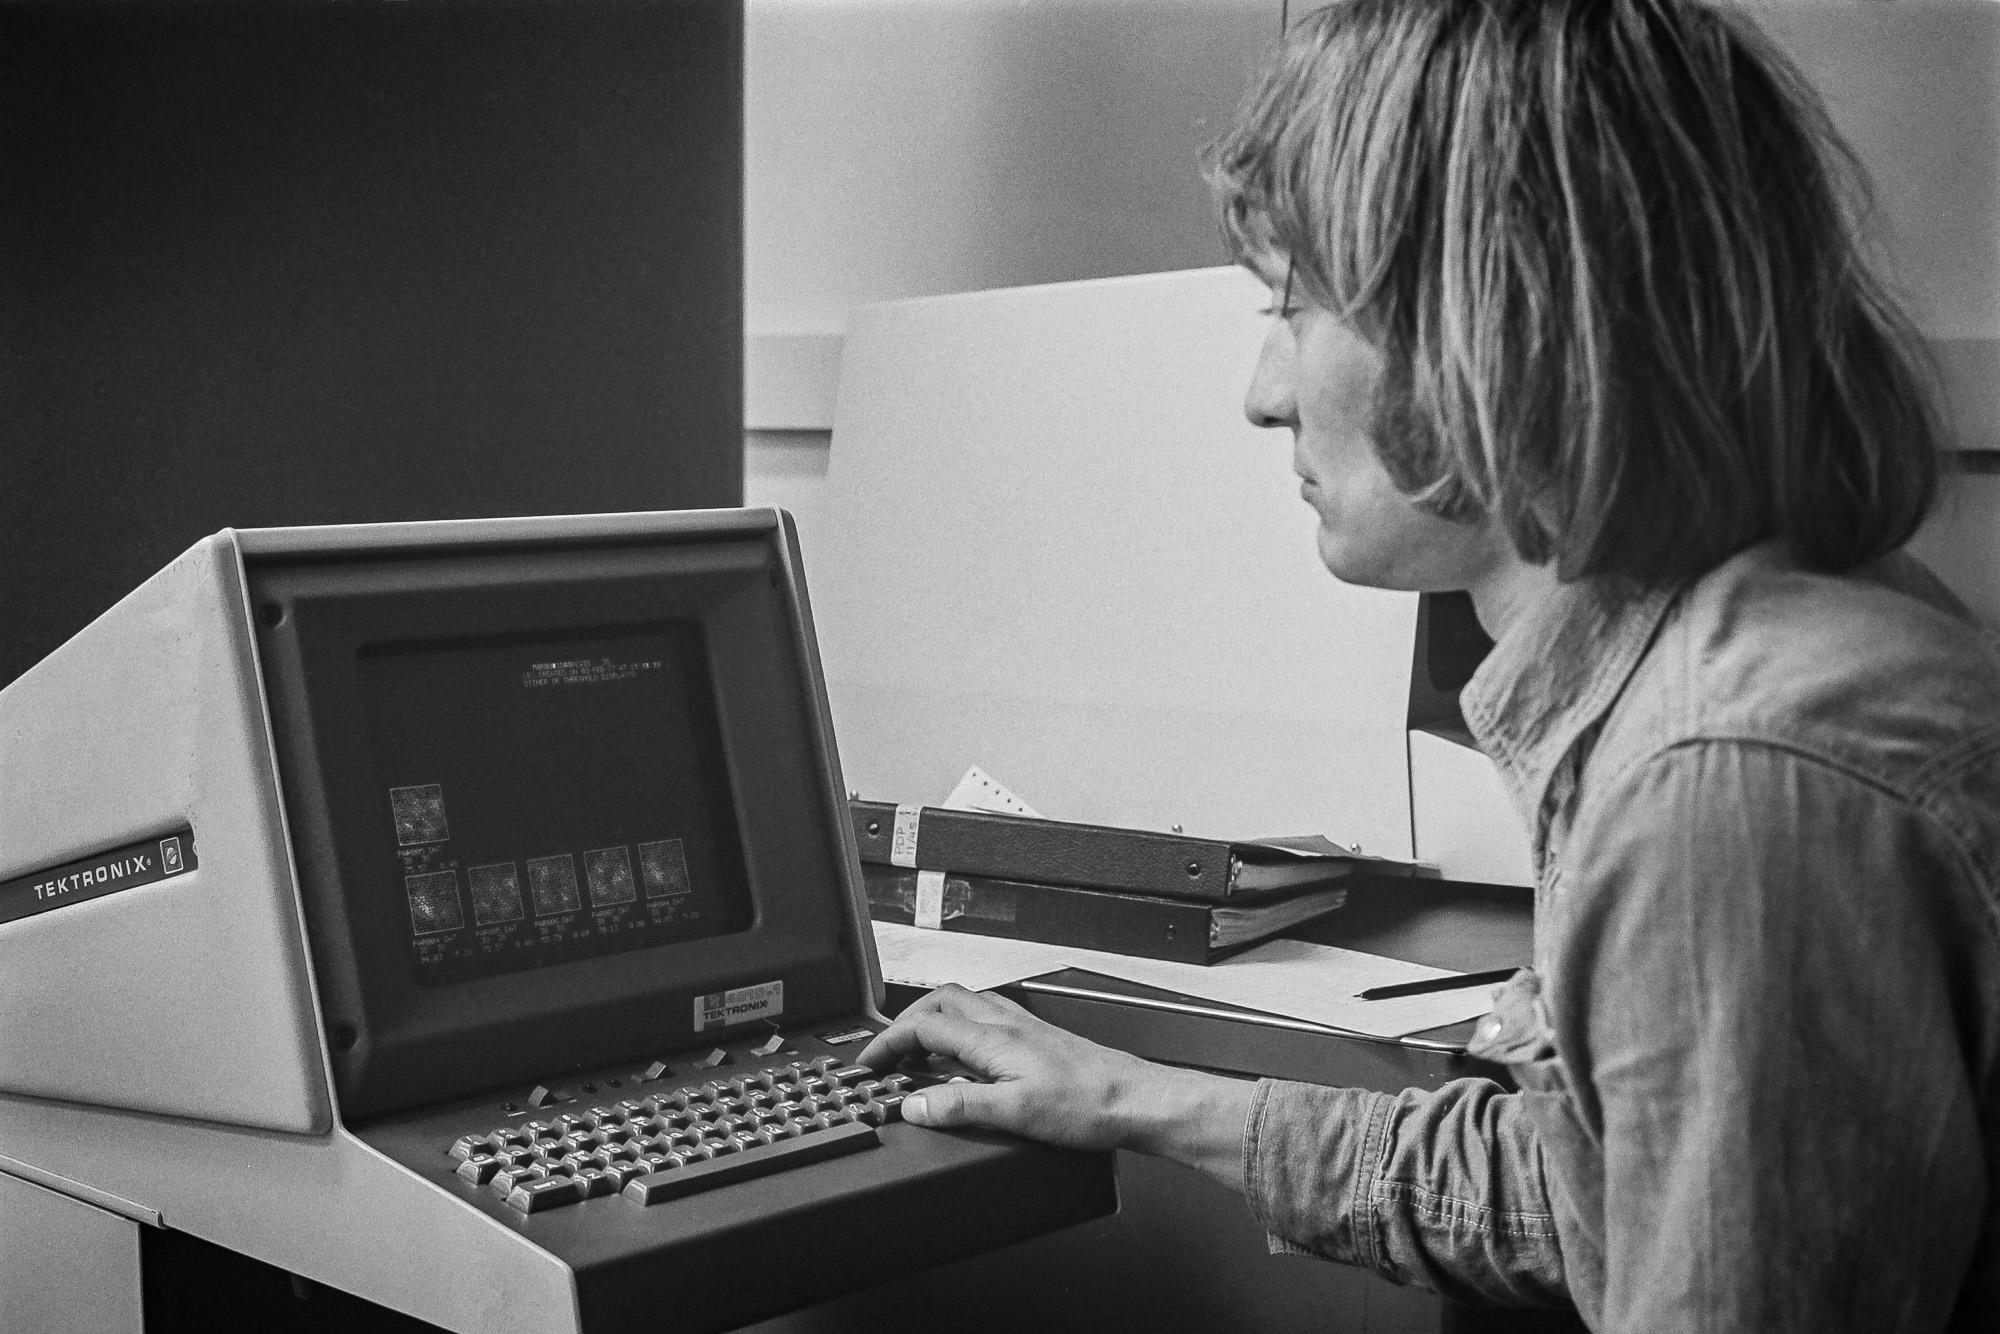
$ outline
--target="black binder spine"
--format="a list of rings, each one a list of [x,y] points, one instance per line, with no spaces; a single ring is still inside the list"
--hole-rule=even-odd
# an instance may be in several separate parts
[[[946,873],[938,929],[1055,944],[1177,962],[1206,963],[1211,961],[1212,910],[1204,904],[1128,894]],[[884,921],[915,923],[919,870],[863,863],[871,918]]]
[[[1237,860],[1230,843],[1185,836],[985,813],[922,807],[914,857],[915,869],[937,870],[1049,885],[1069,885],[1222,903],[1234,894]],[[856,800],[850,803],[861,861],[894,865],[898,808],[890,803]]]

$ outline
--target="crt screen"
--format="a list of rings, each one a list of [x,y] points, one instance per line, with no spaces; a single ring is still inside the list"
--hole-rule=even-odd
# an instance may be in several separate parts
[[[359,656],[360,687],[389,845],[381,848],[381,881],[362,896],[404,930],[417,981],[430,986],[741,930],[750,925],[749,895],[700,626],[678,623],[604,636],[370,648]]]

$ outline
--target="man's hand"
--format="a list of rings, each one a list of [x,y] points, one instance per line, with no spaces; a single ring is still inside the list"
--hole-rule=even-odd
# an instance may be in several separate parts
[[[954,1059],[991,1083],[942,1083],[909,1096],[902,1113],[911,1124],[938,1127],[965,1125],[1003,1130],[1059,1146],[1086,1149],[1128,1148],[1169,1157],[1197,1167],[1240,1190],[1242,1140],[1253,1084],[1159,1065],[1090,1042],[1044,1022],[1007,998],[948,985],[920,999],[859,1054],[858,1064],[889,1071],[906,1059],[936,1055]]]

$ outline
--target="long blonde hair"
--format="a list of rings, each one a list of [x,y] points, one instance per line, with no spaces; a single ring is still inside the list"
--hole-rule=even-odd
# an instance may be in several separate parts
[[[1679,0],[1341,0],[1297,22],[1207,165],[1237,258],[1284,259],[1301,294],[1345,318],[1384,355],[1383,412],[1397,419],[1375,442],[1391,477],[1423,507],[1450,518],[1497,514],[1518,552],[1569,579],[1615,573],[1653,584],[1695,576],[1750,543],[1781,536],[1808,567],[1846,570],[1902,544],[1921,521],[1938,489],[1940,428],[1928,368],[1908,323],[1864,264],[1854,231],[1866,181],[1809,86],[1745,19]]]

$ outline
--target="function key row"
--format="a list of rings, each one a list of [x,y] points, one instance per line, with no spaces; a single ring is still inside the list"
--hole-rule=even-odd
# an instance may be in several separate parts
[[[736,1064],[736,1057],[726,1048],[719,1046],[677,1067],[658,1059],[628,1078],[613,1077],[604,1079],[604,1088],[623,1088],[628,1084],[655,1084],[675,1074],[701,1074]],[[594,1082],[583,1082],[574,1091],[538,1083],[528,1094],[528,1107],[538,1111],[578,1101],[579,1094],[595,1094],[600,1091]],[[775,1032],[745,1052],[750,1056],[773,1056],[783,1049],[787,1039]],[[513,1114],[521,1108],[513,1102],[501,1102],[500,1109]],[[853,1034],[835,1034],[851,1041]]]

